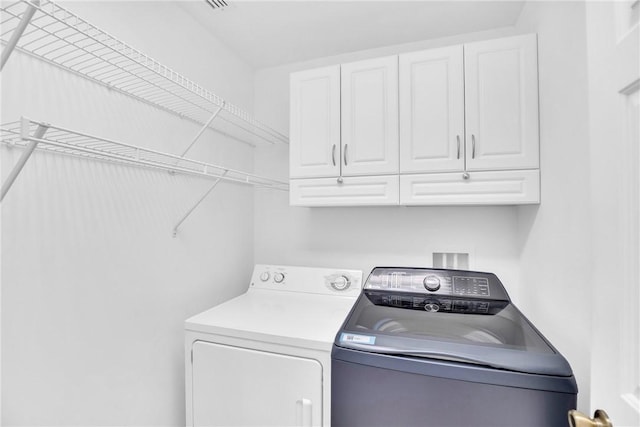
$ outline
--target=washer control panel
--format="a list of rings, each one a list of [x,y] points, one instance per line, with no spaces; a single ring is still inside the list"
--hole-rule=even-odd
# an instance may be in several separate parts
[[[484,277],[453,276],[453,290],[454,294],[464,296],[490,296],[489,279]]]
[[[377,305],[417,310],[432,313],[438,312],[447,313],[476,314],[497,314],[510,302],[506,301],[498,301],[482,299],[477,299],[427,295],[406,294],[395,292],[387,292],[364,290],[366,296],[373,304]]]
[[[288,266],[259,264],[254,267],[254,271],[251,280],[249,290],[255,289],[276,290],[332,295],[353,296],[358,296],[362,288],[362,272],[357,270]]]
[[[420,268],[407,268],[375,267],[367,279],[363,289],[399,292],[405,292],[443,296],[452,296],[464,298],[475,298],[510,301],[504,287],[497,277],[492,273],[458,270]],[[427,310],[434,309],[430,305]]]

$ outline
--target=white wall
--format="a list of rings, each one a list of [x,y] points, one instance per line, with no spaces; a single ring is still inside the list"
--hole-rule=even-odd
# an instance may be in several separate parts
[[[131,167],[35,153],[2,203],[2,425],[184,425],[183,322],[187,317],[244,291],[253,265],[253,189],[223,182],[186,221],[175,240],[170,233],[176,222],[208,188],[212,181]],[[122,141],[179,154],[199,129],[196,125],[16,52],[2,72],[2,124],[23,116]],[[253,101],[252,70],[207,33],[178,5],[168,2],[70,2],[67,7],[236,104],[250,108]],[[193,152],[193,157],[250,170],[254,164],[251,149],[208,130]],[[4,178],[22,151],[2,146],[2,174]]]
[[[522,295],[520,306],[533,322],[570,362],[579,385],[579,409],[589,413],[591,330],[591,266],[593,261],[591,251],[589,137],[588,123],[589,119],[585,14],[584,2],[530,2],[525,5],[516,27],[519,32],[538,32],[541,169],[541,205],[518,208],[518,224]]]

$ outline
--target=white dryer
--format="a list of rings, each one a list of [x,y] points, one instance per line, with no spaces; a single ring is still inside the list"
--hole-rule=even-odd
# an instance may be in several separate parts
[[[362,272],[353,270],[263,265],[256,265],[246,293],[191,318],[185,322],[186,382],[186,426],[330,426],[331,350],[337,332],[353,305],[362,288]]]

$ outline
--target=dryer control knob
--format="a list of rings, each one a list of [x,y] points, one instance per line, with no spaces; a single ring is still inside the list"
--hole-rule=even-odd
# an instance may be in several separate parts
[[[437,276],[433,275],[427,275],[423,281],[424,287],[429,291],[433,292],[437,291],[440,287],[440,280]]]
[[[349,288],[351,284],[350,279],[346,276],[342,275],[333,280],[332,280],[330,284],[332,288],[338,291],[342,291],[347,289]]]
[[[277,283],[281,283],[283,282],[285,277],[283,273],[282,273],[279,272],[274,274],[274,281]]]
[[[260,280],[264,282],[268,281],[270,277],[270,273],[268,272],[263,272],[260,276]]]

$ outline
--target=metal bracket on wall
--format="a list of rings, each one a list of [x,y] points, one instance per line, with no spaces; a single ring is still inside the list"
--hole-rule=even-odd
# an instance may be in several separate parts
[[[43,123],[39,123],[32,137],[29,135],[30,123],[29,119],[21,118],[21,139],[26,140],[30,140],[24,151],[2,185],[0,193],[0,202],[2,201],[35,149],[39,142],[38,140],[43,138],[50,125]]]
[[[226,101],[223,100],[221,104],[198,132],[184,151],[180,155],[181,159],[176,162],[177,165],[185,156],[195,144],[205,131],[208,128],[225,106]],[[181,219],[175,226],[172,234],[174,238],[177,236],[177,232],[179,227],[213,190],[218,185],[220,181],[228,172],[226,169],[222,174],[221,177],[216,180],[206,192],[186,214]]]
[[[14,30],[1,55],[0,60],[0,70],[2,70],[9,57],[13,51],[25,30],[31,21],[37,9],[40,5],[40,0],[32,0],[28,5],[18,25]]]
[[[180,157],[184,157],[193,146],[198,140],[204,132],[211,124],[218,115],[223,109],[226,103],[227,102],[223,100],[221,104],[199,131],[185,150],[181,153]]]
[[[226,169],[223,173],[211,186],[195,204],[192,208],[188,210],[185,214],[178,222],[173,229],[173,237],[176,238],[178,229],[181,225],[191,214],[204,200],[215,188],[227,173]]]

